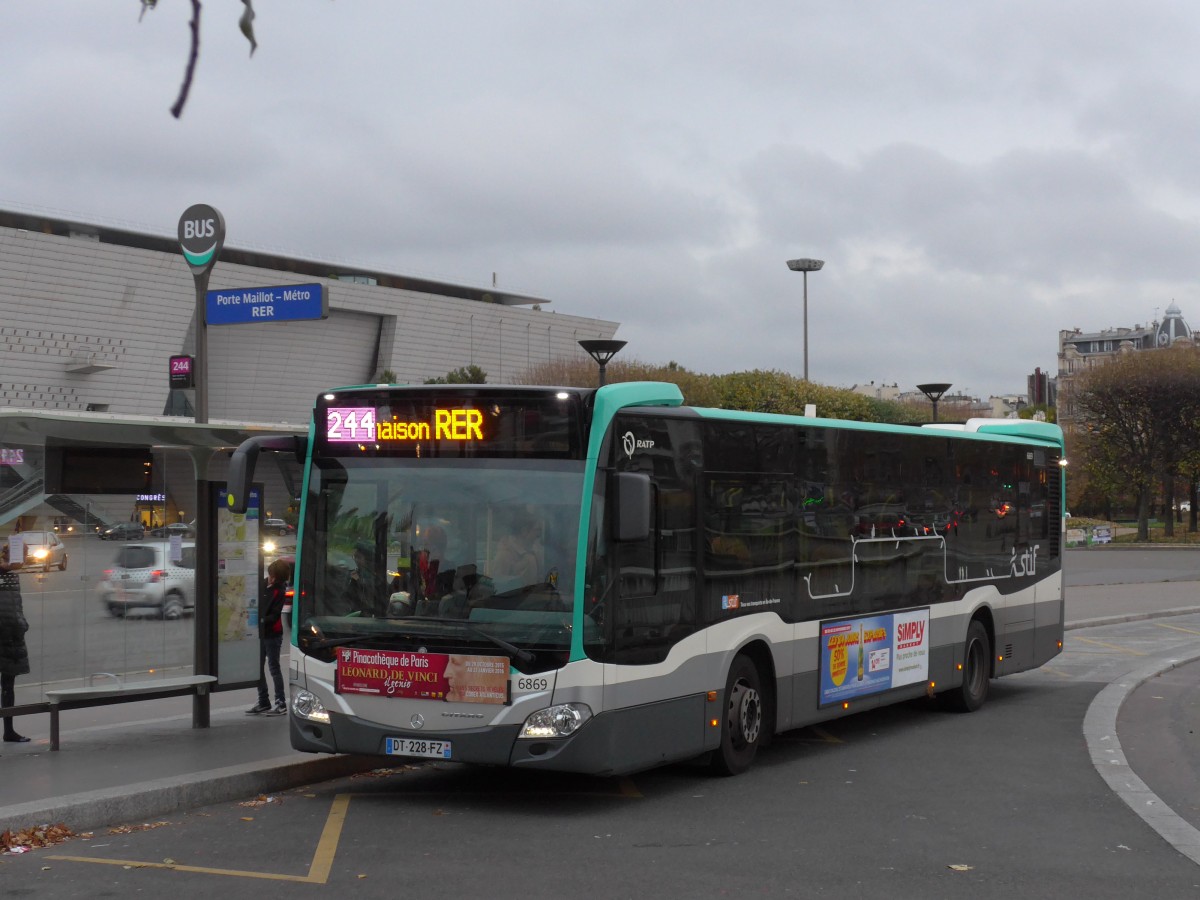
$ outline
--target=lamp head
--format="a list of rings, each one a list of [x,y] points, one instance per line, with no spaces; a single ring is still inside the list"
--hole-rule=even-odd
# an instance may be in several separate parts
[[[579,345],[602,367],[626,345],[627,341],[595,339],[596,340],[579,340]]]
[[[825,261],[814,259],[803,258],[799,259],[788,260],[787,263],[788,268],[793,271],[809,272],[821,270]]]
[[[933,402],[937,402],[953,385],[949,383],[928,383],[924,384],[918,384],[917,387],[929,399]]]

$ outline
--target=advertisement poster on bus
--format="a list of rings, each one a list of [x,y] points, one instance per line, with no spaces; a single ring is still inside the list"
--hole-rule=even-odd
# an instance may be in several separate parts
[[[822,623],[820,630],[820,705],[828,705],[926,680],[928,676],[928,608],[904,612]]]
[[[370,650],[342,646],[337,652],[336,691],[340,694],[363,694],[399,698],[409,698],[478,703],[503,704],[508,702],[509,660],[505,657]]]

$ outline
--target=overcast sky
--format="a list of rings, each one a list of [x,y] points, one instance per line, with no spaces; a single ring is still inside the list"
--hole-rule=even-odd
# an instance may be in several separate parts
[[[1021,393],[1032,369],[1056,370],[1057,331],[1146,324],[1175,300],[1191,324],[1200,326],[1196,278],[1200,237],[1200,8],[1181,3],[1048,2],[658,2],[654,0],[437,0],[256,0],[256,54],[238,30],[239,0],[204,0],[200,61],[182,119],[170,117],[187,59],[190,0],[163,0],[139,22],[139,0],[6,0],[0,13],[0,205],[173,235],[182,210],[198,201],[216,206],[227,219],[227,244],[485,286],[548,298],[552,310],[619,321],[625,357],[716,373],[758,368],[803,373],[802,276],[786,269],[789,257],[820,257],[826,268],[809,276],[809,376],[825,384],[949,382],[973,395]]]

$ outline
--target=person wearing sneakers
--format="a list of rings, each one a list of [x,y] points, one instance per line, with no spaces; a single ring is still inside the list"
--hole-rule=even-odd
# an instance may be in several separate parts
[[[277,559],[268,566],[268,579],[259,609],[259,644],[258,699],[256,704],[247,711],[247,715],[283,715],[287,713],[286,699],[280,661],[282,642],[282,614],[285,601],[289,566],[283,559]],[[270,702],[266,673],[269,668],[273,684],[275,699],[274,707]]]

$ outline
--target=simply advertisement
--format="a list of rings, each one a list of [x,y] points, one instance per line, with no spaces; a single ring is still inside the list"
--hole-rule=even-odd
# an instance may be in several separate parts
[[[820,629],[820,705],[827,705],[926,680],[928,676],[929,641],[928,636],[929,615],[928,608],[897,613],[822,623]]]

